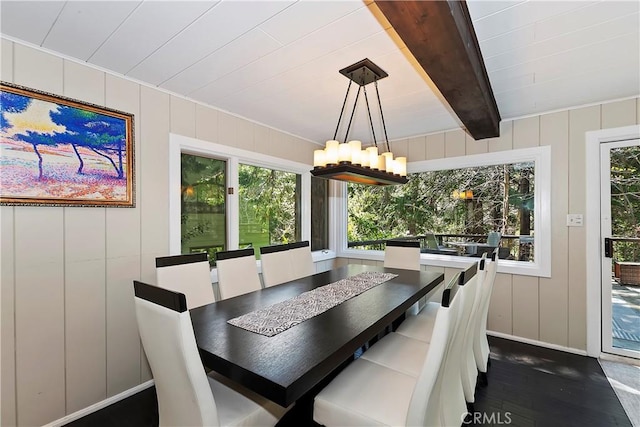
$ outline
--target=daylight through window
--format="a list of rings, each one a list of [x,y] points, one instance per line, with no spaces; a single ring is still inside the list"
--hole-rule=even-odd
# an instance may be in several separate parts
[[[405,185],[378,187],[348,184],[348,218],[347,231],[349,248],[379,250],[383,248],[384,240],[401,237],[415,237],[422,241],[422,252],[448,255],[479,256],[499,246],[499,258],[530,262],[534,261],[533,243],[535,226],[534,209],[535,162],[531,161],[505,164],[420,172],[409,175],[409,182]]]

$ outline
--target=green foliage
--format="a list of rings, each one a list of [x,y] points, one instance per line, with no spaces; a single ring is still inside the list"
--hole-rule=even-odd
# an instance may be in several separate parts
[[[255,227],[259,227],[260,232],[267,235],[266,244],[294,242],[300,238],[298,192],[297,192],[299,176],[293,173],[286,172],[249,165],[241,164],[239,170],[240,225],[251,224]],[[260,242],[252,242],[254,247],[259,247],[256,243],[264,245]]]
[[[411,174],[407,184],[399,186],[376,187],[353,184],[348,184],[348,241],[374,240],[405,236],[423,235],[428,232],[454,234],[485,234],[491,231],[500,231],[504,234],[519,234],[521,230],[520,216],[527,215],[533,226],[533,181],[534,163],[515,164],[426,172]],[[454,194],[470,190],[474,193],[472,199],[456,198]]]
[[[640,146],[625,147],[610,150],[611,176],[611,203],[612,235],[619,237],[640,237]],[[619,242],[615,245],[614,252],[617,261],[640,262],[640,244],[633,242]]]

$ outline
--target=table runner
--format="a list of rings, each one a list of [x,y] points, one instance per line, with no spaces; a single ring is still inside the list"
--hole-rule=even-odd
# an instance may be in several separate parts
[[[391,279],[395,278],[398,274],[375,272],[364,272],[314,289],[282,302],[246,314],[226,321],[230,324],[256,333],[270,337],[278,334],[302,322],[320,314],[363,292]]]

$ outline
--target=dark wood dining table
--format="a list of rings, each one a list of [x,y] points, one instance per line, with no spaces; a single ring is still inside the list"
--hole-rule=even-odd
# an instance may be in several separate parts
[[[434,291],[444,278],[442,273],[415,271],[360,265],[346,266],[235,297],[190,310],[196,341],[205,366],[284,407],[288,406],[302,397],[321,381],[344,363],[361,347],[401,316],[422,297]],[[227,320],[292,298],[310,290],[367,271],[390,272],[399,276],[372,288],[322,313],[271,337],[252,332],[229,324]]]

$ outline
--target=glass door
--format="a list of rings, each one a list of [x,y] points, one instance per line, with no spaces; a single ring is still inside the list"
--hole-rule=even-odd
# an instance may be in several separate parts
[[[640,358],[640,139],[602,143],[600,147],[601,165],[601,220],[602,252],[602,348],[603,352],[636,358]]]

